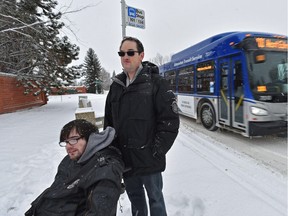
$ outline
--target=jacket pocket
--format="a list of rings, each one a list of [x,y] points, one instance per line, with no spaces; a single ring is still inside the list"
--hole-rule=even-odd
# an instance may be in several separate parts
[[[128,144],[125,146],[128,154],[129,154],[131,162],[132,167],[149,167],[153,165],[153,159],[151,146],[149,143],[151,142],[146,142],[146,140],[141,140],[133,138],[129,138],[128,140]]]

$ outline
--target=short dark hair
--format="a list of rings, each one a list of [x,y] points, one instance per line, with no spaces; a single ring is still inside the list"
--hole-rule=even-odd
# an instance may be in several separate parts
[[[99,133],[98,127],[95,125],[86,120],[82,119],[78,119],[71,121],[65,125],[63,127],[60,133],[60,142],[62,142],[67,139],[72,129],[75,128],[75,129],[79,135],[83,137],[87,141],[88,141],[90,134],[94,132]]]
[[[121,49],[121,48],[124,42],[127,41],[132,41],[136,42],[137,46],[137,50],[141,53],[144,52],[144,47],[140,40],[134,37],[124,37],[121,42],[120,47],[120,51]]]

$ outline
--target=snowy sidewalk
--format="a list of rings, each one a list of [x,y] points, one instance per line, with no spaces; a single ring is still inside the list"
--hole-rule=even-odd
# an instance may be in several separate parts
[[[287,216],[287,178],[273,173],[246,156],[225,147],[221,143],[217,143],[210,138],[193,130],[193,128],[188,128],[181,125],[180,131],[175,143],[167,156],[167,170],[163,173],[164,183],[164,192],[168,216]],[[74,114],[78,104],[78,95],[69,95],[65,96],[55,96],[50,98],[48,105],[34,109],[0,115],[0,132],[1,140],[0,165],[1,169],[0,190],[0,216],[21,216],[29,207],[30,203],[47,187],[52,183],[58,165],[66,153],[64,149],[59,147],[58,142],[60,130],[64,124],[75,118]],[[87,95],[92,102],[93,108],[98,116],[103,115],[106,95],[92,95]],[[130,205],[125,193],[120,198],[120,202],[123,207],[123,214],[119,210],[117,216],[130,216]]]

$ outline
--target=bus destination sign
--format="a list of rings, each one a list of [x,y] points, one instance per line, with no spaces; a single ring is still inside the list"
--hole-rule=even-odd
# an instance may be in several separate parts
[[[257,43],[259,48],[264,49],[282,50],[287,50],[288,48],[287,40],[286,39],[274,38],[261,38],[260,37],[256,38],[256,40]]]

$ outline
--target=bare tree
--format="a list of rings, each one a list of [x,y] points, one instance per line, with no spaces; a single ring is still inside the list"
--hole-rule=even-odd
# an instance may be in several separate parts
[[[171,58],[167,56],[163,57],[161,54],[157,53],[156,55],[157,56],[151,59],[150,60],[150,61],[158,66],[160,66],[170,61]]]
[[[100,76],[101,81],[102,79],[102,84],[103,90],[109,90],[109,88],[111,84],[111,76],[109,72],[106,72],[108,71],[104,68],[102,68]]]

